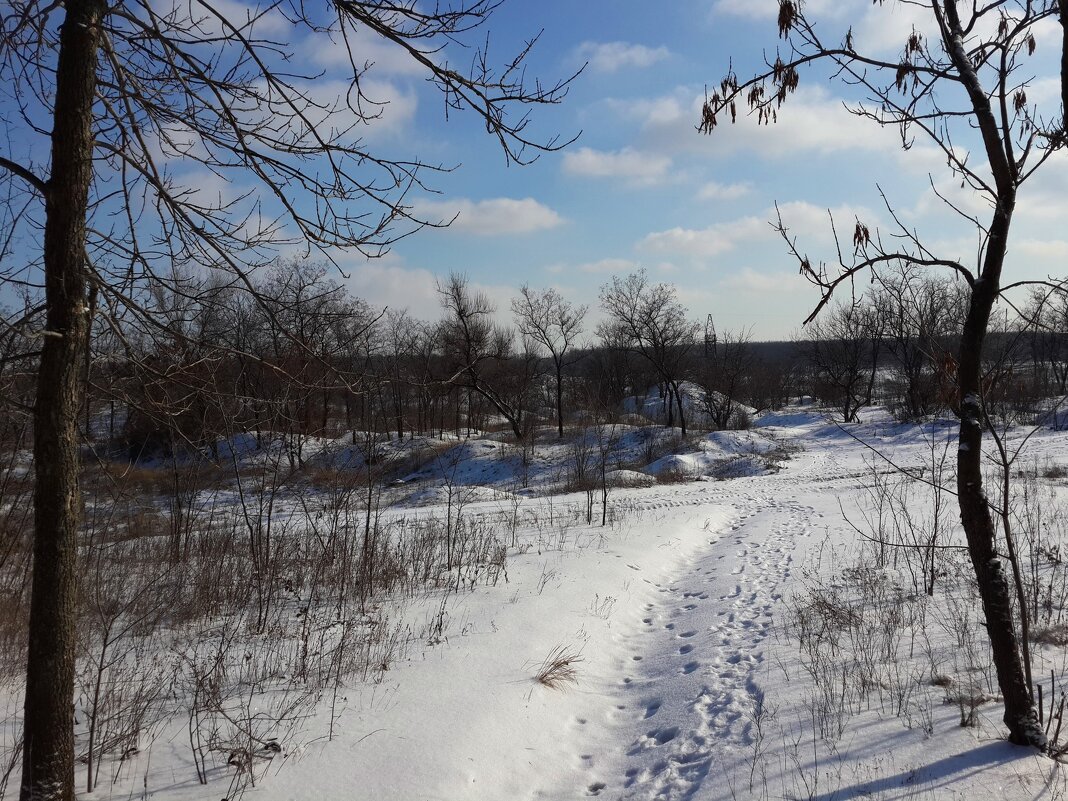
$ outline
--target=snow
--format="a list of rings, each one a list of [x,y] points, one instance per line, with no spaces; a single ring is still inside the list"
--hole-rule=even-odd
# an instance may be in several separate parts
[[[352,798],[385,801],[611,798],[710,801],[737,799],[969,798],[997,799],[1062,797],[1068,785],[1058,763],[1005,743],[996,699],[979,705],[977,728],[960,727],[958,704],[942,702],[950,691],[916,675],[871,677],[875,690],[843,719],[817,721],[813,670],[792,627],[813,580],[848,593],[847,574],[859,545],[842,511],[855,515],[873,470],[888,471],[864,441],[901,467],[931,469],[932,454],[957,439],[954,425],[943,421],[921,428],[895,422],[885,413],[869,409],[851,426],[833,424],[816,409],[798,407],[762,416],[751,431],[708,433],[646,463],[644,459],[676,435],[663,429],[621,424],[585,434],[616,437],[608,527],[585,524],[585,493],[560,494],[577,441],[540,441],[531,455],[504,440],[482,437],[385,443],[396,452],[433,454],[393,489],[396,503],[430,513],[461,496],[468,514],[500,522],[519,504],[523,513],[507,563],[507,581],[446,597],[432,591],[400,613],[412,633],[439,607],[448,609],[442,638],[411,640],[406,655],[371,685],[353,681],[343,696],[332,741],[326,738],[331,712],[321,704],[245,796],[263,801]],[[168,801],[224,796],[226,786],[198,786],[184,746],[181,725],[135,756],[124,780],[100,785],[91,798],[144,797]],[[888,568],[866,574],[865,582],[911,609],[940,609],[909,593],[903,570]],[[575,656],[576,681],[551,690],[533,679],[548,654],[558,647]],[[1068,434],[1043,430],[1027,443],[1034,460],[1066,461]],[[359,449],[339,441],[311,444],[313,458],[357,460]],[[951,674],[956,650],[944,632],[929,651]],[[908,686],[910,695],[895,709],[894,688]],[[841,727],[838,736],[820,736],[821,726]],[[234,449],[252,459],[254,442]],[[1050,658],[1064,672],[1062,648]]]

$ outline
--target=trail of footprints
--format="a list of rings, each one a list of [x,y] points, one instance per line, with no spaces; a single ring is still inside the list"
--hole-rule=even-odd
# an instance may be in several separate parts
[[[671,585],[654,584],[664,603],[646,603],[641,633],[633,638],[636,652],[631,660],[639,674],[622,678],[624,702],[616,706],[617,720],[636,719],[641,731],[625,749],[623,774],[613,787],[598,778],[583,789],[586,796],[599,796],[611,790],[613,798],[671,801],[693,798],[725,749],[751,746],[749,717],[760,692],[754,673],[764,659],[762,644],[770,632],[773,607],[780,597],[778,587],[790,574],[795,539],[807,533],[812,508],[752,493],[731,498],[739,509],[738,519]],[[679,709],[679,699],[690,699]],[[641,667],[651,665],[643,677]],[[671,718],[660,726],[658,718]]]

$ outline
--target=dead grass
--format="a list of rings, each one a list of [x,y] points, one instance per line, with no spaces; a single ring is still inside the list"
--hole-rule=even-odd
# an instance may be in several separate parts
[[[1030,638],[1032,642],[1059,647],[1064,647],[1068,646],[1068,624],[1064,623],[1059,623],[1051,625],[1033,628],[1030,633]]]
[[[570,684],[576,684],[578,680],[578,670],[576,666],[584,660],[580,653],[565,645],[557,645],[549,653],[542,662],[534,676],[536,682],[550,689],[559,690]]]
[[[83,488],[90,494],[125,494],[131,497],[168,496],[174,494],[176,478],[174,469],[171,465],[151,466],[119,461],[99,463],[89,463],[84,466],[82,477]],[[179,466],[177,473],[178,490],[186,493],[217,489],[233,478],[223,467],[209,462],[194,466]]]
[[[656,475],[657,483],[663,485],[669,485],[689,483],[694,480],[693,476],[689,474],[681,468],[666,470],[662,471]]]

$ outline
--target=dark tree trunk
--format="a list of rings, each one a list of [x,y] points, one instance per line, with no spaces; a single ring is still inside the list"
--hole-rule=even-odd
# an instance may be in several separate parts
[[[23,801],[74,800],[73,710],[76,620],[77,539],[81,503],[78,479],[77,422],[88,327],[85,253],[86,221],[92,173],[92,132],[100,22],[106,6],[101,0],[68,0],[58,53],[50,180],[47,188],[44,245],[46,316],[34,418],[34,460],[36,475],[34,499],[34,554],[25,703],[23,768],[20,797]]]
[[[1015,197],[1008,193],[995,213],[983,277],[974,287],[961,341],[958,376],[960,399],[960,427],[957,487],[961,518],[984,610],[993,659],[1005,705],[1004,721],[1009,731],[1009,740],[1015,744],[1046,748],[1046,738],[1037,718],[1030,689],[1026,680],[1012,605],[1012,594],[1008,578],[996,549],[996,531],[982,482],[982,439],[984,423],[981,394],[981,355],[990,314],[998,289],[999,279]]]
[[[994,524],[982,484],[982,434],[986,419],[982,409],[981,374],[982,350],[993,304],[998,295],[1019,180],[1017,169],[999,129],[990,101],[980,82],[963,43],[964,38],[955,0],[943,0],[947,36],[944,43],[971,101],[996,186],[997,195],[981,272],[972,285],[970,302],[961,337],[958,376],[961,420],[958,455],[958,503],[986,619],[993,659],[1005,705],[1004,719],[1011,743],[1046,748],[1047,739],[1037,717],[1024,670],[1013,611],[1009,583],[996,549]],[[1068,73],[1061,75],[1063,90]]]
[[[673,389],[679,417],[681,431],[681,435],[684,439],[687,433],[685,417],[683,405],[683,400],[681,394],[681,389],[677,384]]]

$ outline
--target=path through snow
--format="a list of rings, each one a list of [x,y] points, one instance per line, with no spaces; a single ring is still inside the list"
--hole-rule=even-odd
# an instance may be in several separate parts
[[[585,784],[570,791],[555,787],[536,795],[543,798],[586,796],[671,801],[728,796],[723,779],[734,778],[736,764],[752,758],[754,713],[764,703],[760,675],[775,611],[782,599],[782,590],[811,535],[816,508],[798,500],[797,484],[818,469],[824,478],[832,460],[821,454],[819,458],[804,454],[789,473],[710,485],[700,494],[701,502],[730,507],[729,524],[708,532],[707,543],[669,577],[642,577],[653,592],[642,608],[639,628],[619,634],[618,679],[608,685],[604,726],[618,745],[598,758],[586,754]]]

